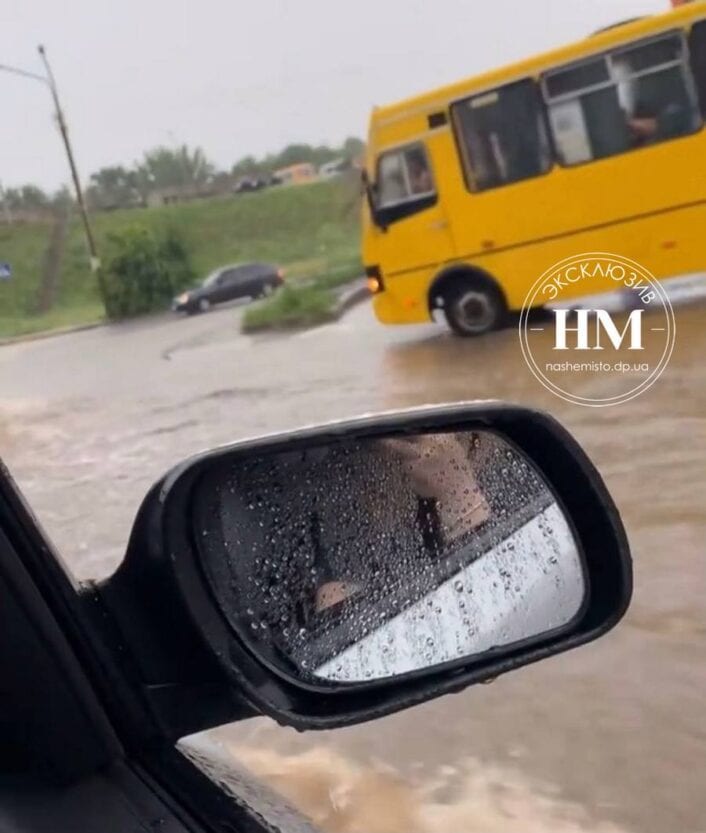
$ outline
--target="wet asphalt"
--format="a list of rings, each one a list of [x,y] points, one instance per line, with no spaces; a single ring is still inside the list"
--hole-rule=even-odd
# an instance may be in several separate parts
[[[219,736],[240,744],[253,740],[282,754],[328,748],[363,767],[377,760],[418,781],[471,758],[482,765],[507,767],[547,786],[554,799],[580,805],[586,829],[616,829],[646,833],[706,831],[704,691],[706,682],[706,305],[700,300],[677,308],[677,342],[671,362],[659,381],[641,397],[614,408],[594,409],[567,404],[542,388],[525,367],[514,328],[469,341],[456,339],[434,324],[395,329],[378,326],[367,303],[353,309],[340,322],[304,332],[275,336],[246,337],[239,333],[240,306],[189,318],[168,316],[0,347],[0,451],[69,568],[81,579],[106,575],[119,563],[137,506],[152,482],[183,457],[205,448],[248,436],[371,411],[459,399],[500,398],[549,410],[575,434],[601,471],[623,515],[635,558],[635,600],[625,620],[614,632],[598,642],[482,686],[370,724],[330,733],[300,736],[261,720],[219,731]],[[608,383],[586,377],[586,391]]]

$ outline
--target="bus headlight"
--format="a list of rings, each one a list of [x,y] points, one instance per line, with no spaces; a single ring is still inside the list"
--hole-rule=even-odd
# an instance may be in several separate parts
[[[365,266],[365,273],[367,280],[367,286],[372,295],[383,291],[384,287],[380,267],[376,265]]]

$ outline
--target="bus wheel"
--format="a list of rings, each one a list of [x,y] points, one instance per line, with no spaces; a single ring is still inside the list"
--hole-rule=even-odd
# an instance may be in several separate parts
[[[499,328],[505,319],[507,312],[506,304],[501,292],[489,279],[481,280],[467,278],[455,282],[445,292],[443,298],[443,309],[449,327],[455,334],[466,337],[481,335]]]

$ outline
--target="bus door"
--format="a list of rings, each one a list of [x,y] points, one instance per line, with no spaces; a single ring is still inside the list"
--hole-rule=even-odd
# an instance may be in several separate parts
[[[428,150],[423,142],[417,141],[381,152],[377,160],[372,199],[375,205],[375,220],[372,232],[376,262],[380,265],[384,278],[434,265],[453,258],[455,253],[449,224],[437,192],[437,185]]]

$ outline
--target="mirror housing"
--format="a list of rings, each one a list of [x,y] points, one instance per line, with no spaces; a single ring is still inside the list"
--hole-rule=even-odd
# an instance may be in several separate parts
[[[627,539],[618,513],[598,473],[574,439],[546,413],[495,402],[484,402],[419,408],[354,419],[241,442],[201,454],[177,466],[152,488],[138,513],[124,561],[112,577],[86,592],[92,606],[101,609],[108,652],[120,666],[160,734],[173,738],[257,714],[268,715],[280,723],[302,729],[328,729],[369,720],[466,687],[596,639],[616,625],[628,607],[632,590],[631,563]],[[531,461],[559,503],[582,553],[587,590],[580,612],[565,627],[539,635],[537,639],[512,642],[457,661],[420,669],[415,673],[369,680],[361,685],[314,681],[283,674],[254,649],[233,626],[216,598],[201,558],[197,537],[210,529],[195,529],[195,495],[206,474],[226,462],[238,463],[255,455],[294,451],[354,439],[408,438],[429,432],[487,431],[499,436]]]
[[[376,189],[375,183],[371,181],[365,168],[361,170],[361,181],[371,219],[374,225],[378,227],[381,231],[386,232],[389,224],[384,221],[380,214],[376,204],[376,197],[375,193]]]

